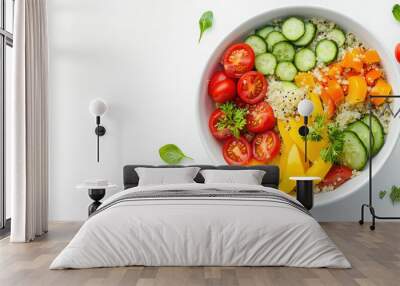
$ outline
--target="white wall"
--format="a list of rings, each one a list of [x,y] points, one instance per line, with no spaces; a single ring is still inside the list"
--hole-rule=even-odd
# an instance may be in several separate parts
[[[145,1],[119,0],[48,0],[50,49],[50,220],[84,220],[87,215],[87,206],[90,202],[86,192],[74,190],[74,186],[86,178],[104,177],[122,186],[122,165],[130,163],[161,163],[158,154],[158,148],[165,143],[175,143],[195,159],[195,163],[208,163],[209,159],[199,139],[199,131],[197,127],[196,107],[199,80],[206,61],[221,39],[243,21],[274,7],[301,3],[330,7],[351,16],[366,26],[383,41],[391,54],[400,32],[400,26],[391,19],[391,7],[395,1],[379,1],[379,8],[374,5],[366,6],[366,2],[378,4],[377,1],[284,1],[260,0],[246,1],[208,0],[149,0]],[[327,207],[314,209],[313,213],[321,220],[358,220],[360,203],[367,200],[367,188],[354,195]],[[101,97],[108,102],[109,110],[102,120],[108,132],[101,140],[101,164],[96,163],[95,152],[96,142],[94,133],[95,121],[88,112],[88,105],[91,99]],[[377,189],[400,182],[397,172],[400,149],[398,148],[375,180]],[[198,32],[198,19],[202,12],[209,9],[215,12],[215,23],[213,29],[205,34],[201,44],[197,44]],[[376,202],[379,214],[400,214],[400,206],[395,207],[388,200]]]

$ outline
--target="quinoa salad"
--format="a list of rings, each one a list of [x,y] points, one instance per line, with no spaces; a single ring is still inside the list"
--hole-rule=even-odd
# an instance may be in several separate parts
[[[332,191],[359,174],[365,167],[370,157],[378,154],[385,142],[385,136],[391,119],[390,112],[384,107],[390,102],[384,98],[369,98],[370,95],[391,95],[392,89],[383,69],[378,51],[365,45],[350,31],[346,31],[333,22],[320,18],[305,18],[293,16],[287,18],[277,19],[259,27],[240,42],[231,44],[223,55],[220,66],[214,73],[208,83],[208,94],[215,103],[215,110],[210,116],[208,124],[210,132],[221,145],[222,154],[228,165],[279,165],[281,177],[279,189],[284,192],[293,194],[296,183],[288,178],[294,176],[314,176],[322,178],[314,187],[315,192]],[[309,131],[307,137],[300,135],[299,128],[305,124],[298,111],[298,104],[305,99],[312,103],[313,111],[308,120]],[[304,158],[306,138],[308,143],[307,162]],[[373,116],[369,116],[369,101],[373,109]],[[370,143],[369,133],[371,129],[373,137]]]

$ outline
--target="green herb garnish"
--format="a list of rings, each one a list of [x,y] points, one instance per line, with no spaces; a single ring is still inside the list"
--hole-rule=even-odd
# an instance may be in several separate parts
[[[392,13],[395,19],[400,22],[400,6],[399,4],[395,4],[392,9]]]
[[[329,146],[326,148],[322,149],[320,153],[321,157],[325,162],[338,163],[339,163],[340,158],[343,150],[344,144],[344,136],[342,131],[339,127],[338,124],[330,124],[326,127],[328,128],[328,132]]]
[[[386,196],[387,192],[388,191],[383,190],[385,191],[380,191],[379,194],[379,198],[382,199]]]
[[[217,129],[220,131],[227,129],[229,129],[235,137],[239,137],[241,131],[245,128],[246,124],[246,120],[247,108],[239,108],[232,102],[226,102],[218,107],[223,111],[224,115],[220,118],[216,125]]]
[[[400,187],[394,186],[392,186],[390,196],[390,198],[393,204],[397,202],[400,202]]]
[[[176,164],[180,162],[181,160],[185,158],[192,159],[184,154],[179,147],[178,147],[174,144],[166,144],[159,149],[159,154],[162,160],[169,164]]]
[[[204,32],[208,29],[212,27],[213,23],[213,12],[211,11],[207,11],[203,13],[199,20],[200,34],[198,42],[200,42]]]
[[[320,114],[318,114],[315,118],[313,123],[309,128],[309,132],[307,136],[307,139],[313,141],[321,141],[323,137],[322,137],[325,121],[325,116]]]

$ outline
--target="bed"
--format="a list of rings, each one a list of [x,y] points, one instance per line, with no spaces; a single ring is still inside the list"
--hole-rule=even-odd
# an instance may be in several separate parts
[[[136,171],[138,167],[156,168],[154,166],[130,165],[124,167],[124,190],[105,200],[98,210],[86,221],[72,240],[50,265],[50,269],[112,267],[136,265],[153,266],[277,266],[350,268],[350,264],[316,221],[300,203],[277,189],[279,181],[279,169],[274,166],[256,166],[248,167],[226,166],[197,166],[203,170],[207,169],[236,170],[253,169],[266,171],[259,185],[204,183],[204,179],[199,172],[194,179],[195,183],[142,186],[138,186],[139,178]],[[159,166],[158,168],[179,168],[179,166]]]

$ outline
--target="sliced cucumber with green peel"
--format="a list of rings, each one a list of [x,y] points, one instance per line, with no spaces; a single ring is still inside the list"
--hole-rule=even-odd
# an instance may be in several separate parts
[[[314,53],[311,49],[305,48],[303,48],[297,52],[294,59],[294,63],[298,70],[303,71],[308,71],[315,67],[316,63],[316,57]]]
[[[267,52],[267,45],[263,38],[257,35],[250,35],[250,36],[246,38],[245,43],[251,46],[256,56],[257,55]]]
[[[327,38],[332,40],[335,41],[338,46],[338,47],[342,47],[344,44],[346,40],[346,38],[345,33],[341,30],[337,28],[335,28],[329,32],[327,36]]]
[[[367,150],[359,137],[352,131],[343,131],[344,139],[344,144],[341,158],[340,159],[341,164],[355,170],[362,170],[367,163],[368,159],[368,154]]]
[[[287,81],[280,81],[281,84],[283,89],[287,92],[295,92],[299,89],[298,88],[293,82]]]
[[[374,115],[372,115],[371,118],[371,128],[370,126],[373,135],[374,143],[371,154],[373,156],[377,154],[383,146],[384,144],[384,138],[385,134],[384,133],[384,129],[379,119]],[[361,119],[368,127],[370,124],[370,117],[371,116],[367,115]]]
[[[255,64],[256,70],[264,74],[265,75],[272,75],[274,74],[277,63],[277,61],[274,55],[270,53],[262,53],[264,54],[257,55],[255,59]]]
[[[293,61],[294,58],[296,53],[294,46],[288,42],[279,42],[273,46],[272,54],[275,56],[278,62],[291,61]]]
[[[293,81],[297,73],[297,70],[293,63],[289,62],[279,62],[277,66],[275,72],[275,73],[280,80],[285,81]]]
[[[273,31],[271,32],[270,32],[265,40],[268,46],[268,50],[271,51],[272,51],[274,45],[278,43],[283,41],[287,41],[287,40],[283,35],[283,34],[277,31]]]
[[[347,128],[347,130],[354,131],[361,140],[364,145],[364,146],[368,152],[368,155],[372,154],[371,150],[373,150],[374,143],[374,139],[372,137],[372,141],[370,143],[370,132],[369,127],[365,123],[360,120],[350,124]],[[370,146],[372,147],[370,151]]]
[[[335,60],[337,56],[338,52],[338,48],[336,43],[332,40],[329,40],[325,39],[318,42],[316,48],[316,55],[318,60],[324,63],[329,63]]]
[[[297,41],[293,42],[294,45],[299,46],[306,46],[312,42],[316,34],[316,30],[317,30],[314,24],[309,22],[305,23],[305,32],[303,36],[299,39]]]
[[[261,28],[257,30],[256,29],[256,34],[264,39],[266,39],[266,38],[270,32],[274,31],[274,27],[272,26],[266,26],[262,28]]]
[[[289,40],[291,41],[295,41],[301,38],[305,33],[305,25],[303,21],[296,17],[290,17],[283,22],[282,27],[282,32],[285,37]]]

